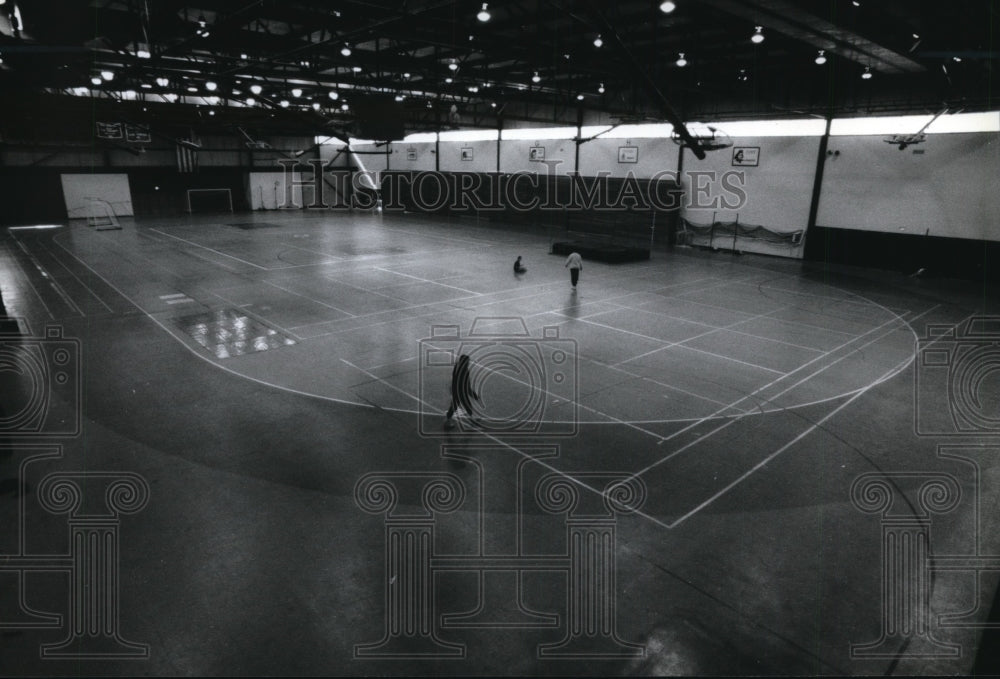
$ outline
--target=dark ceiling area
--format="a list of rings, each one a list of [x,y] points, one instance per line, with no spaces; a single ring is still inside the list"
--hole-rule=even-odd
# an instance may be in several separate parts
[[[0,90],[6,102],[29,101],[42,94],[48,107],[54,95],[110,105],[119,100],[184,124],[191,118],[236,121],[296,131],[389,135],[454,128],[645,121],[679,121],[756,117],[848,116],[882,112],[921,113],[942,109],[974,111],[992,108],[998,4],[987,0],[933,2],[926,0],[692,0],[603,2],[592,0],[411,0],[399,2],[372,0],[5,0],[0,7]],[[6,107],[5,117],[19,114],[17,104]]]

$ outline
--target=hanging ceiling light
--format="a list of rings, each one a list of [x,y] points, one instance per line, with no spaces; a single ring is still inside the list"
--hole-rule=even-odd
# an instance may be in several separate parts
[[[756,26],[754,34],[751,37],[751,41],[755,44],[759,44],[761,43],[766,39],[762,32],[763,28],[762,26]]]
[[[295,88],[291,90],[291,94],[295,97],[297,98],[301,97],[303,93],[302,89],[298,88]]]
[[[250,89],[253,94],[257,95],[261,94],[262,90],[262,86],[258,84],[253,84],[255,85],[251,85]]]
[[[186,88],[188,92],[195,93],[199,90],[196,86],[191,85]]]
[[[676,4],[669,0],[668,0],[661,3],[659,7],[662,12],[668,14],[672,12],[676,9]]]
[[[487,22],[491,19],[491,15],[488,10],[488,4],[484,2],[482,5],[482,9],[478,12],[477,17],[480,22]]]
[[[603,44],[603,40],[601,34],[598,34],[593,43],[595,47],[600,48]]]
[[[242,95],[242,94],[241,90],[234,88],[232,91],[232,95],[236,97],[238,97]]]
[[[99,85],[103,82],[101,77],[99,76],[92,76],[90,80],[93,85]]]
[[[169,80],[165,77],[161,76],[161,77],[156,78],[156,84],[161,87],[167,87],[169,83]]]
[[[605,86],[603,82],[599,85],[598,91],[600,94],[604,94],[605,92]]]
[[[329,98],[335,101],[340,98],[339,97],[339,93],[335,90],[331,90],[328,94]]]
[[[458,65],[455,59],[451,59],[448,65],[448,67],[451,71],[455,71],[458,70]]]
[[[446,77],[445,79],[445,83],[449,84],[453,83],[453,78],[450,77]]]
[[[144,49],[138,49],[135,54],[136,57],[142,59],[151,59],[151,54],[148,50]]]
[[[473,93],[477,93],[479,91],[479,87],[475,85],[472,85],[467,88],[469,92]]]
[[[114,72],[109,70],[105,70],[100,73],[102,79],[106,81],[110,81],[114,79]]]
[[[248,97],[246,100],[246,105],[249,106],[253,106],[257,103],[253,97]]]
[[[578,101],[583,101],[584,99],[584,95],[581,93],[576,96]]]
[[[217,85],[214,81],[209,81],[205,83],[205,86],[208,91],[214,91],[217,89]]]
[[[357,73],[361,72],[362,70],[363,69],[359,66],[353,66],[352,68],[352,72]]]
[[[283,108],[288,108],[290,104],[287,100],[280,100],[279,105]]]
[[[175,93],[168,93],[164,95],[164,98],[168,101],[172,103],[177,101],[178,97],[179,96]]]
[[[200,28],[205,28],[207,24],[206,20],[203,14],[201,14],[198,18],[198,23]]]
[[[352,52],[350,47],[346,42],[341,50],[341,52],[342,56],[346,57],[350,56]]]
[[[685,57],[685,53],[680,52],[677,60],[676,61],[676,65],[681,68],[685,67],[688,63]]]
[[[320,110],[321,106],[319,102],[313,102],[311,106],[312,106],[313,110],[318,111]]]
[[[350,108],[349,107],[348,103],[344,102],[341,106],[341,110],[346,111]]]
[[[396,102],[401,102],[404,100],[404,96],[400,94],[396,94],[394,98]]]
[[[870,67],[866,67],[865,70],[861,75],[862,79],[867,80],[871,79],[873,76]]]
[[[815,59],[815,63],[819,65],[823,65],[827,62],[827,58],[825,55],[825,50],[819,50],[816,58]]]
[[[217,105],[220,101],[219,97],[215,96],[211,96],[206,98],[207,103],[211,105]]]
[[[538,71],[535,71],[532,77],[532,82],[536,83],[536,84],[540,82],[541,80]]]

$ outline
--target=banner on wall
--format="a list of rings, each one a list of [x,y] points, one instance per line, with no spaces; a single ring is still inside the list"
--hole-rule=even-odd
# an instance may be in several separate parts
[[[104,122],[98,121],[96,124],[96,133],[98,138],[103,139],[115,139],[119,140],[124,138],[122,122]]]
[[[733,147],[732,166],[749,166],[756,167],[759,163],[759,157],[760,147]]]
[[[148,127],[129,124],[125,124],[124,128],[126,141],[134,143],[151,143],[151,135]]]

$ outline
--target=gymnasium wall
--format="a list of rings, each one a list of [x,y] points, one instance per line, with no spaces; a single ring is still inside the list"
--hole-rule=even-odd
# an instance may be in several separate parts
[[[930,134],[924,143],[901,150],[885,142],[883,136],[830,137],[829,150],[838,154],[827,157],[817,224],[829,228],[887,232],[914,235],[999,241],[1000,234],[1000,193],[995,189],[1000,172],[1000,140],[996,133]]]

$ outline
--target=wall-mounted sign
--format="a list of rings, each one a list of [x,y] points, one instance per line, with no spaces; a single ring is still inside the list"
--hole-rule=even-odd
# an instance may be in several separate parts
[[[473,161],[474,157],[474,149],[471,147],[461,147],[461,161]]]
[[[544,161],[545,157],[545,146],[536,146],[534,147],[530,147],[529,152],[529,161],[536,162]]]
[[[618,163],[638,163],[638,147],[634,146],[623,146],[618,148]]]
[[[406,159],[409,161],[417,161],[417,152],[415,148],[408,148],[406,152]]]
[[[758,166],[759,162],[759,157],[760,147],[733,147],[732,166]]]
[[[147,127],[125,124],[125,138],[128,142],[139,143],[147,143],[151,142],[151,135],[149,130]]]
[[[97,137],[101,139],[123,139],[123,128],[122,123],[118,122],[111,123],[96,121],[97,133]]]

